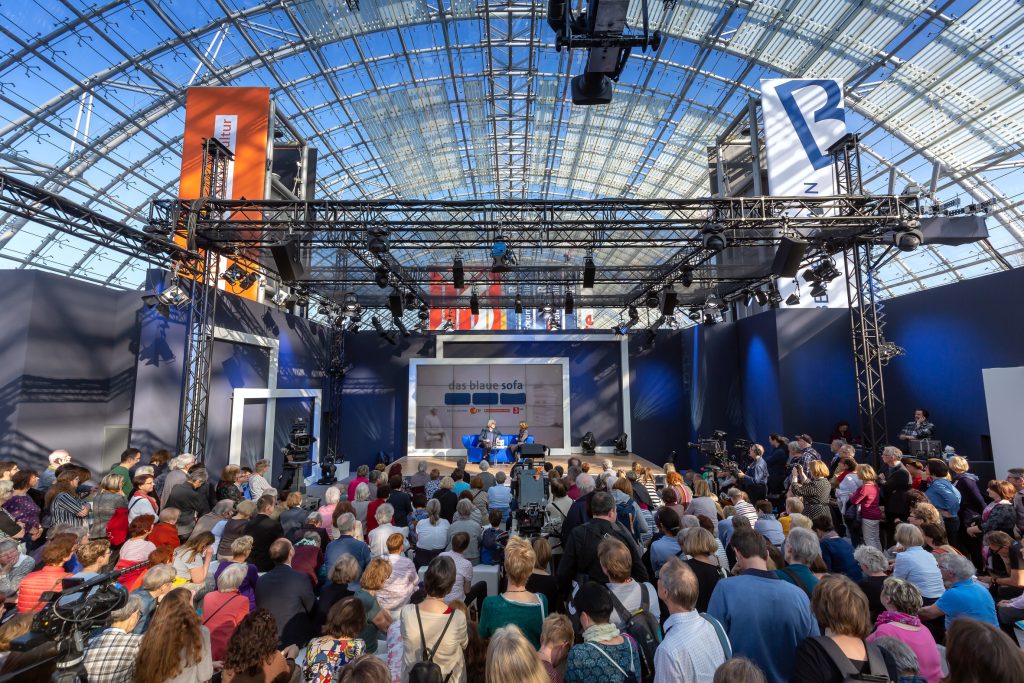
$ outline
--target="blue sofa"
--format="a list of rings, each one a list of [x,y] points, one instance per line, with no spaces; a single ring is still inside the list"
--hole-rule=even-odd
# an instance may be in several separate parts
[[[483,453],[483,449],[478,446],[479,440],[479,434],[462,435],[462,443],[467,452],[467,460],[471,463],[479,463],[482,459]],[[490,460],[493,463],[507,463],[512,461],[512,458],[507,447],[499,449],[492,449]],[[534,436],[527,436],[524,443],[530,444],[534,443]],[[508,441],[508,446],[517,443],[518,437],[514,436]]]

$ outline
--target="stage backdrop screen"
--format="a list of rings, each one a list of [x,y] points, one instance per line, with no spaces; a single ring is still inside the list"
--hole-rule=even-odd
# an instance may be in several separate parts
[[[490,419],[494,419],[500,432],[508,438],[517,435],[519,421],[526,421],[535,442],[559,450],[569,448],[569,432],[568,418],[569,376],[568,361],[563,358],[474,359],[414,359],[410,361],[409,452],[424,454],[450,448],[463,449],[463,435],[478,434]]]

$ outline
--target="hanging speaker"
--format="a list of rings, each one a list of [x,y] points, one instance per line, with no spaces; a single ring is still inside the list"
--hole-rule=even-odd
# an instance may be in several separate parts
[[[292,239],[269,246],[270,251],[275,263],[275,268],[285,283],[291,283],[305,276],[305,268],[302,262],[297,240]]]
[[[795,277],[799,269],[802,260],[809,246],[807,242],[798,238],[782,237],[772,265],[772,273],[780,277]]]
[[[986,224],[986,217],[982,215],[961,215],[959,216],[944,216],[924,217],[920,219],[920,231],[923,236],[925,244],[937,244],[955,246],[976,242],[988,238],[988,232]]]

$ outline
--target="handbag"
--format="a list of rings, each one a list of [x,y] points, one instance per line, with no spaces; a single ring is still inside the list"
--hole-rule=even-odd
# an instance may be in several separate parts
[[[843,521],[849,526],[851,525],[855,526],[860,525],[862,517],[861,516],[861,506],[848,503],[843,513]]]

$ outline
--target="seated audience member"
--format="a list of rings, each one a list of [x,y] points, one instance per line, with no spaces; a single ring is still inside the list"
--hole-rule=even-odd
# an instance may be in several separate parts
[[[541,628],[549,611],[546,596],[528,591],[526,585],[536,564],[536,556],[530,543],[521,537],[513,536],[508,539],[505,550],[505,573],[507,580],[507,587],[505,592],[499,595],[485,598],[480,611],[479,631],[482,638],[488,638],[499,628],[508,624],[515,624],[535,647],[539,647]]]
[[[419,581],[417,570],[413,562],[402,553],[404,546],[404,537],[398,533],[394,533],[387,539],[387,548],[388,554],[384,557],[392,566],[391,574],[376,594],[377,600],[382,609],[389,610],[394,618],[407,603],[417,589]]]
[[[271,613],[263,609],[259,609],[243,619],[228,644],[226,655],[223,664],[222,683],[270,683],[276,681],[286,681],[291,679],[296,667],[294,659],[297,653],[297,647],[291,646],[279,651],[277,639],[278,627]]]
[[[550,683],[562,683],[563,678],[561,673],[562,667],[574,642],[574,635],[571,622],[568,617],[562,614],[551,614],[545,620],[542,628],[541,637],[540,658]]]
[[[573,581],[583,574],[604,585],[608,579],[601,568],[598,553],[598,546],[603,538],[610,536],[617,538],[625,544],[630,550],[632,560],[631,567],[631,577],[637,581],[647,581],[649,577],[643,565],[639,548],[629,532],[622,526],[616,523],[616,509],[613,496],[605,492],[596,492],[590,497],[591,520],[574,528],[567,540],[563,535],[565,550],[558,569],[559,584],[564,593],[570,591]]]
[[[293,546],[295,554],[292,561],[293,568],[309,577],[311,583],[315,588],[320,582],[319,569],[324,566],[323,553],[320,546],[321,538],[317,533],[310,531],[305,533],[303,537],[294,542]]]
[[[923,601],[919,590],[912,584],[901,579],[890,577],[884,581],[881,600],[885,610],[877,617],[875,631],[867,638],[867,642],[874,642],[883,637],[892,637],[906,644],[913,652],[917,661],[917,672],[930,683],[938,683],[942,676],[941,657],[934,638],[929,630],[922,624],[918,614],[923,606]]]
[[[655,524],[660,535],[650,544],[649,555],[651,567],[657,576],[661,566],[671,557],[677,556],[680,551],[680,545],[677,535],[681,529],[681,521],[676,511],[666,507],[660,507],[655,514]]]
[[[363,628],[362,637],[366,645],[367,652],[373,653],[377,651],[378,637],[387,633],[390,626],[394,620],[388,610],[382,609],[376,598],[377,593],[391,575],[392,565],[385,559],[379,558],[371,561],[361,575],[359,588],[355,592],[355,596],[363,603],[366,614],[366,623]]]
[[[810,598],[819,580],[812,571],[811,566],[820,559],[821,551],[819,539],[815,533],[799,527],[795,527],[789,532],[784,549],[785,567],[775,570],[775,574],[781,579],[799,587]]]
[[[331,568],[342,555],[347,554],[355,558],[359,564],[361,572],[367,565],[372,558],[369,546],[364,542],[355,537],[357,521],[353,513],[343,513],[338,519],[336,524],[339,534],[338,538],[330,542],[324,551],[324,563]]]
[[[941,597],[945,589],[940,571],[935,557],[923,548],[924,536],[918,527],[911,524],[899,524],[896,529],[895,538],[897,545],[897,553],[892,573],[894,577],[904,579],[912,583],[920,590],[926,606]],[[928,619],[922,612],[922,618]]]
[[[317,609],[315,623],[315,630],[321,630],[326,621],[328,614],[333,605],[345,598],[356,595],[351,586],[359,580],[361,573],[357,560],[351,555],[343,554],[328,571],[326,584],[322,587],[317,602]]]
[[[250,500],[243,500],[236,505],[233,516],[229,519],[224,520],[219,532],[220,541],[217,547],[217,559],[221,561],[230,560],[232,555],[231,547],[235,540],[244,535],[244,531],[255,511],[255,503]],[[216,526],[214,530],[215,536],[218,532]]]
[[[730,569],[730,564],[727,552],[722,543],[715,533],[715,528],[713,520],[704,515],[700,515],[696,516],[696,524],[692,523],[693,516],[688,515],[682,519],[684,529],[690,526],[703,528],[713,534],[716,547],[715,557],[717,558],[720,566],[728,573]]]
[[[829,572],[844,574],[856,582],[862,579],[863,575],[853,555],[853,547],[847,539],[839,537],[833,526],[831,516],[819,516],[813,520],[813,529],[818,537],[822,557]]]
[[[448,549],[451,549],[452,538],[458,533],[466,533],[469,540],[468,545],[463,555],[473,564],[477,564],[480,558],[479,541],[483,531],[481,524],[472,517],[477,513],[477,509],[471,500],[463,499],[458,501],[455,516],[447,531]]]
[[[347,665],[341,669],[341,674],[337,681],[339,683],[392,683],[392,676],[386,664],[379,658],[371,654],[365,654],[357,657]]]
[[[64,569],[65,564],[71,560],[79,539],[73,534],[60,533],[55,535],[44,547],[42,553],[42,568],[25,576],[19,587],[16,606],[19,613],[38,612],[45,604],[41,596],[49,591],[61,591],[63,579],[72,575]]]
[[[487,683],[546,683],[548,679],[546,670],[538,652],[529,642],[515,625],[508,625],[497,630],[490,640],[486,656],[485,679]]]
[[[165,507],[160,510],[158,521],[152,528],[149,535],[148,540],[157,547],[166,546],[172,549],[179,547],[181,543],[178,532],[178,523],[181,512],[179,509],[171,507]]]
[[[507,483],[507,477],[504,472],[500,471],[495,476],[495,483],[487,489],[488,501],[488,510],[501,510],[503,517],[503,521],[507,521],[512,499],[512,494],[511,489]]]
[[[883,552],[872,546],[861,545],[854,552],[854,556],[860,567],[864,577],[858,585],[868,598],[872,624],[877,619],[879,615],[885,609],[881,602],[881,595],[884,583],[888,576],[888,561]]]
[[[247,571],[245,565],[233,564],[220,574],[217,580],[217,590],[207,593],[203,599],[202,608],[202,624],[210,631],[212,656],[215,661],[222,661],[226,653],[229,640],[240,622],[250,612],[248,599],[239,592],[239,588],[246,577]]]
[[[250,556],[250,560],[260,572],[269,572],[275,567],[275,563],[270,556],[270,549],[275,541],[283,537],[284,533],[280,523],[271,516],[274,506],[274,495],[262,495],[256,502],[256,514],[244,528],[244,534],[253,537],[253,546]]]
[[[782,683],[788,680],[792,672],[792,657],[780,657],[779,653],[792,653],[803,639],[818,634],[818,629],[810,608],[810,602],[803,590],[779,578],[767,569],[768,543],[760,534],[750,532],[734,535],[732,544],[737,560],[739,575],[721,580],[713,592],[707,612],[724,625],[734,653],[748,657],[760,666],[771,683]]]
[[[775,517],[772,513],[772,505],[770,501],[766,500],[761,500],[756,502],[757,515],[757,519],[753,527],[755,531],[765,536],[769,543],[781,549],[785,543],[786,535],[783,530],[782,524]]]
[[[703,479],[699,478],[695,478],[693,485],[693,498],[685,509],[686,514],[696,516],[705,515],[716,524],[716,528],[712,529],[712,533],[716,533],[717,529],[718,511],[718,505],[713,495],[709,484]]]
[[[467,683],[464,650],[469,642],[466,616],[459,610],[449,608],[443,600],[450,590],[456,579],[455,565],[449,557],[436,557],[431,561],[424,575],[424,587],[427,597],[419,604],[408,604],[402,608],[399,620],[403,651],[403,658],[401,680],[406,682],[414,665],[423,658],[423,643],[427,643],[433,655],[432,661],[441,669],[442,678],[447,677],[450,683]]]
[[[711,532],[700,527],[683,530],[679,535],[682,556],[688,557],[685,561],[697,578],[698,586],[698,595],[696,604],[698,612],[706,612],[712,594],[717,583],[728,575],[716,553],[718,545]]]
[[[427,565],[431,560],[442,552],[447,546],[450,523],[443,515],[443,506],[441,501],[435,498],[428,502],[426,508],[428,518],[415,523],[416,541],[415,564],[417,568]]]
[[[535,566],[525,587],[529,592],[543,594],[547,600],[549,612],[565,612],[564,602],[559,591],[557,578],[549,571],[552,566],[553,556],[550,540],[543,537],[538,537],[533,540],[532,545],[536,559]]]
[[[596,481],[590,474],[579,474],[576,479],[576,485],[578,492],[577,497],[569,508],[568,514],[562,522],[562,539],[564,544],[570,538],[573,530],[578,526],[590,521],[590,505],[592,497],[596,490]]]
[[[631,675],[635,681],[641,678],[641,668],[640,656],[633,641],[622,636],[618,627],[609,622],[613,610],[611,594],[604,586],[591,581],[583,584],[576,593],[574,600],[583,630],[583,643],[575,646],[569,651],[564,679],[566,683],[619,683]]]
[[[382,505],[386,504],[386,500],[390,495],[390,487],[385,484],[377,487],[376,497],[367,505],[365,531],[369,541],[369,534],[376,528],[379,523],[376,512]],[[388,517],[389,524],[392,517]]]
[[[173,563],[178,578],[183,581],[200,587],[205,583],[213,553],[214,538],[212,533],[203,532],[188,541],[174,550]]]
[[[920,675],[918,659],[913,650],[902,641],[890,636],[884,636],[870,641],[877,645],[892,660],[892,664],[899,676],[899,683],[928,683],[927,679]]]
[[[198,519],[210,511],[210,501],[205,489],[208,476],[204,467],[193,467],[189,471],[185,482],[177,485],[173,488],[165,503],[165,507],[179,509],[179,515],[176,526],[179,539],[184,540],[189,537]]]
[[[139,620],[133,632],[140,635],[144,633],[159,601],[174,588],[176,573],[170,565],[157,565],[150,568],[145,574],[142,580],[142,585],[130,594],[139,598],[142,605]]]
[[[303,674],[305,683],[330,683],[338,680],[343,667],[366,651],[366,645],[361,636],[366,619],[366,613],[362,603],[357,598],[349,597],[336,602],[329,610],[323,629],[323,635],[312,639],[307,646],[304,659]]]
[[[140,598],[134,595],[128,597],[125,604],[110,614],[111,624],[90,637],[85,646],[83,665],[90,683],[132,683],[135,679],[135,667],[142,636],[133,632],[141,616],[142,602]]]
[[[445,596],[444,601],[449,604],[453,601],[461,601],[468,605],[475,600],[480,607],[487,592],[486,582],[481,581],[473,586],[473,564],[463,555],[469,543],[468,533],[460,532],[451,537],[451,550],[443,552],[440,556],[450,557],[455,564],[457,577],[449,594]]]
[[[249,600],[250,611],[256,610],[255,597],[255,588],[258,578],[258,571],[255,566],[247,561],[252,547],[252,538],[248,536],[242,536],[235,539],[231,545],[231,556],[229,561],[220,561],[214,574],[214,581],[219,580],[220,575],[229,567],[237,565],[245,569],[246,575],[239,587],[239,592]]]
[[[946,635],[946,656],[949,675],[943,679],[944,683],[1024,683],[1024,654],[1014,641],[989,624],[969,618],[955,620]]]
[[[700,591],[698,578],[689,566],[677,558],[670,558],[665,564],[659,577],[658,594],[668,607],[669,616],[665,623],[665,637],[657,649],[654,661],[654,683],[695,683],[710,679],[716,670],[731,654],[731,648],[727,651],[727,643],[720,636],[712,617],[703,616],[695,609]]]
[[[441,479],[440,486],[434,494],[433,499],[438,500],[441,506],[440,517],[449,523],[452,521],[456,508],[459,497],[454,491],[454,479],[450,476],[446,476]]]
[[[305,523],[308,513],[309,512],[302,507],[303,495],[295,490],[287,495],[284,503],[285,507],[278,518],[280,524],[285,535],[290,534],[294,530],[300,527]],[[340,500],[340,494],[337,488],[329,487],[325,493],[326,498],[334,497],[334,505]],[[332,512],[334,506],[330,506]]]
[[[788,536],[791,527],[792,515],[803,513],[803,502],[801,498],[797,497],[787,497],[785,504],[785,512],[778,518],[783,528],[784,534]]]
[[[649,613],[660,623],[660,611],[657,591],[653,585],[647,582],[635,582],[631,576],[631,556],[629,548],[616,538],[605,538],[599,543],[598,554],[602,570],[610,581],[606,585],[612,595],[613,611],[610,619],[611,623],[621,628],[630,615],[642,609]]]
[[[34,618],[34,614],[26,613],[13,615],[0,626],[0,675],[20,683],[50,683],[56,670],[56,663],[58,654],[56,642],[48,641],[26,652],[12,651],[11,642],[31,631]]]
[[[711,683],[767,683],[764,674],[754,662],[744,657],[733,657],[718,667]]]
[[[1024,589],[1024,554],[1022,554],[1022,544],[1006,533],[1001,531],[992,531],[985,534],[983,541],[985,547],[994,566],[1002,565],[1002,571],[993,572],[990,576],[980,580],[990,585],[998,596],[1004,599],[1018,597]]]
[[[277,625],[279,642],[284,646],[291,645],[303,646],[312,634],[312,617],[316,601],[308,576],[290,567],[295,552],[292,545],[287,539],[279,538],[270,545],[269,557],[275,567],[258,578],[256,588],[256,600],[257,608],[269,611]]]
[[[728,490],[727,494],[732,503],[734,510],[733,514],[743,516],[749,523],[751,527],[757,522],[758,516],[756,508],[747,500],[747,496],[739,488],[732,488]]]
[[[968,617],[999,627],[993,599],[987,588],[975,579],[975,569],[970,560],[962,556],[953,554],[943,554],[936,557],[942,578],[949,587],[933,604],[923,607],[920,611],[921,618],[927,621],[945,615],[945,629],[949,629],[954,620],[963,617]]]
[[[182,683],[196,681],[208,681],[213,675],[214,671],[209,630],[201,625],[199,617],[193,607],[191,590],[178,588],[171,591],[160,601],[140,644],[136,661],[135,682],[140,683]]]

